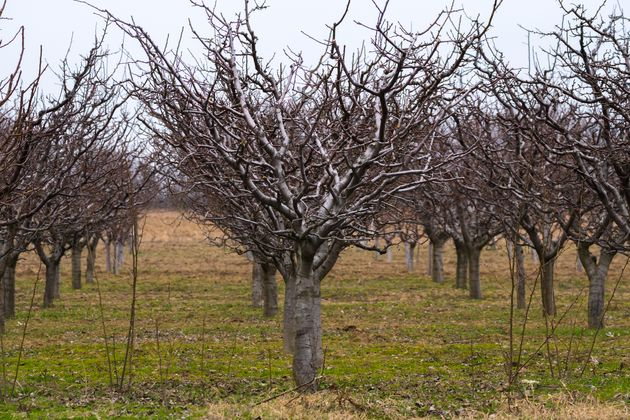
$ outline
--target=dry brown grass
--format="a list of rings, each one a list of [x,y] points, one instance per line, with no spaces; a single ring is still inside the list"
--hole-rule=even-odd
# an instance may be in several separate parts
[[[301,396],[284,396],[270,402],[251,407],[236,404],[220,403],[209,405],[206,418],[211,419],[255,418],[266,419],[358,420],[370,418],[365,412],[377,410],[389,419],[440,417],[437,413],[421,417],[401,415],[398,411],[387,409],[392,405],[387,401],[357,401],[334,392],[322,391],[315,395]],[[630,418],[630,408],[622,403],[603,403],[592,397],[576,401],[564,394],[539,398],[534,401],[522,399],[502,404],[495,413],[489,414],[472,410],[464,410],[449,417],[465,420],[480,419],[512,420],[521,419],[580,420],[622,420]]]

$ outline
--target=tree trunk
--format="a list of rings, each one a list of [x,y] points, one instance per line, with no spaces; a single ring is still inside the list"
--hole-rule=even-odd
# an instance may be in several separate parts
[[[480,257],[481,249],[477,248],[469,248],[467,251],[467,256],[469,272],[469,296],[474,299],[481,299],[482,297],[480,278]]]
[[[262,265],[259,263],[254,261],[252,264],[252,306],[257,307],[263,307],[263,272]]]
[[[579,254],[576,256],[576,260],[575,267],[576,265],[576,270],[578,273],[582,273],[584,270],[583,264],[581,262]]]
[[[271,264],[261,264],[261,268],[263,281],[263,314],[267,317],[272,317],[278,312],[278,298],[276,276],[276,268]]]
[[[283,329],[284,351],[289,354],[294,354],[295,350],[295,338],[296,334],[295,315],[296,287],[296,279],[294,275],[284,278],[285,285]]]
[[[83,245],[76,240],[72,247],[71,252],[71,265],[72,267],[71,271],[72,281],[72,286],[74,290],[81,289],[82,285],[81,283],[82,279],[81,265],[82,259]]]
[[[60,259],[54,262],[55,266],[55,270],[54,271],[55,275],[54,288],[54,298],[59,300],[60,296],[60,287],[61,283],[60,268]]]
[[[15,317],[15,288],[16,268],[19,256],[18,252],[13,252],[7,256],[7,264],[3,278],[4,300],[4,305],[3,309],[5,318],[11,318]]]
[[[615,255],[614,252],[601,251],[599,260],[589,251],[590,245],[581,242],[578,246],[578,256],[586,272],[589,279],[588,312],[588,327],[594,329],[604,328],[605,294],[605,283],[610,265]]]
[[[113,274],[116,275],[120,274],[121,269],[123,264],[124,246],[119,240],[115,240],[113,246]]]
[[[456,276],[455,287],[462,289],[467,289],[468,285],[467,279],[468,271],[468,260],[465,248],[463,244],[455,240],[456,256],[457,257],[456,264]]]
[[[95,280],[94,275],[95,266],[96,258],[96,252],[99,239],[96,235],[92,238],[88,239],[87,248],[88,251],[86,269],[86,283],[93,284]]]
[[[432,254],[431,275],[434,282],[439,283],[444,283],[443,264],[443,253],[444,245],[446,241],[436,241],[432,243]]]
[[[114,248],[115,250],[115,258],[117,270],[117,274],[119,274],[123,266],[124,266],[125,256],[124,242],[121,240],[116,241]]]
[[[405,242],[404,245],[406,265],[407,271],[408,273],[412,273],[414,270],[414,253],[416,246],[416,242]]]
[[[302,392],[314,392],[317,388],[316,378],[323,361],[320,308],[319,281],[313,274],[313,253],[308,249],[310,245],[301,245],[297,257],[297,267],[295,313],[296,326],[295,349],[293,360],[293,374],[295,382]]]
[[[392,246],[388,246],[388,247],[386,251],[386,262],[388,263],[392,263],[393,259],[393,251]]]
[[[53,261],[45,262],[46,271],[45,269],[45,282],[44,299],[43,306],[46,308],[52,307],[54,302],[55,296],[55,286],[57,278],[57,270],[56,265]]]
[[[554,290],[554,282],[555,258],[546,258],[542,256],[538,256],[541,263],[541,294],[544,314],[548,316],[556,316],[556,310]]]
[[[523,248],[520,243],[516,242],[514,245],[515,259],[516,283],[517,297],[517,309],[525,309],[526,305],[525,268],[525,258]]]
[[[3,334],[5,330],[5,298],[4,300],[5,292],[4,281],[5,273],[9,264],[9,257],[14,250],[15,238],[17,234],[18,226],[13,224],[6,227],[4,234],[4,237],[0,237],[0,298],[0,334]]]
[[[105,241],[105,268],[107,273],[112,273],[112,264],[111,245],[111,241],[109,238],[105,238],[104,243]]]
[[[433,253],[434,255],[433,248],[433,243],[430,239],[429,242],[428,246],[427,267],[427,275],[429,276],[433,276],[433,257],[434,259]]]

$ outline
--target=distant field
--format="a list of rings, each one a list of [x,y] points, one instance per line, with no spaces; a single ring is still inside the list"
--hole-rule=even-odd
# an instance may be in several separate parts
[[[508,390],[506,369],[509,340],[509,311],[510,281],[507,256],[503,244],[482,254],[483,301],[471,301],[464,291],[453,289],[454,253],[449,247],[445,261],[446,283],[438,286],[426,276],[426,246],[422,246],[415,274],[406,274],[402,248],[395,250],[393,263],[387,263],[385,257],[354,249],[347,251],[322,285],[325,362],[320,393],[303,398],[291,392],[262,404],[257,404],[292,388],[290,358],[282,350],[281,315],[263,320],[260,309],[250,307],[250,265],[243,257],[207,245],[199,228],[172,212],[153,212],[148,215],[141,246],[136,348],[134,352],[131,389],[124,394],[111,391],[103,328],[104,323],[110,347],[114,337],[116,360],[109,360],[120,368],[129,316],[131,282],[129,274],[114,276],[103,272],[102,246],[99,251],[98,275],[103,305],[102,318],[96,286],[86,285],[79,292],[70,289],[69,260],[63,264],[61,298],[51,310],[40,308],[44,279],[40,280],[26,336],[13,399],[0,407],[0,414],[32,417],[111,416],[185,416],[219,418],[387,418],[423,416],[476,417],[499,412],[499,417],[622,418],[630,417],[630,268],[625,272],[606,317],[607,328],[598,334],[592,354],[587,356],[594,332],[586,330],[586,276],[575,269],[575,251],[569,247],[557,263],[558,314],[565,315],[548,347],[553,356],[549,361],[544,340],[546,330],[536,290],[524,339],[523,360],[532,358],[517,382]],[[16,370],[16,361],[39,263],[29,254],[18,265],[17,319],[8,322],[4,342],[6,381],[11,384]],[[624,269],[625,257],[616,259],[607,288],[608,295]],[[517,347],[524,313],[515,311],[515,342]],[[534,283],[536,268],[528,256],[528,287]]]

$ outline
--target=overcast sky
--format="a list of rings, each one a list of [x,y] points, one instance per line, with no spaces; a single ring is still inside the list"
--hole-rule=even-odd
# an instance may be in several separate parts
[[[53,68],[57,68],[60,60],[65,56],[71,41],[70,62],[76,62],[79,55],[89,50],[96,31],[103,27],[102,21],[88,6],[69,0],[8,0],[3,20],[0,24],[0,38],[5,42],[22,24],[26,30],[25,76],[34,73],[40,44],[46,62]],[[294,50],[303,51],[307,60],[314,59],[322,48],[300,32],[303,31],[318,38],[325,38],[327,32],[326,25],[340,17],[345,7],[345,0],[266,0],[269,8],[255,18],[254,27],[260,39],[262,54],[267,58],[289,45]],[[518,25],[533,29],[550,30],[561,22],[562,14],[555,0],[504,0],[493,24],[492,34],[497,38],[496,44],[514,66],[527,66],[526,32]],[[158,41],[165,41],[167,34],[178,35],[182,27],[187,27],[189,17],[194,26],[203,32],[205,21],[199,10],[192,7],[188,0],[91,0],[92,5],[109,10],[118,17],[125,19],[132,17]],[[391,0],[387,16],[392,21],[398,21],[405,26],[420,29],[431,21],[441,9],[450,4],[450,0]],[[353,0],[349,16],[339,38],[355,49],[367,35],[352,20],[373,24],[376,12],[371,0]],[[455,0],[455,5],[462,5],[469,16],[488,16],[493,0]],[[244,2],[237,0],[217,0],[217,8],[229,16],[241,7]],[[10,58],[15,51],[0,50],[0,77],[7,74],[13,62]],[[617,8],[630,12],[630,0],[608,0],[606,10]],[[110,49],[117,50],[122,39],[117,30],[111,30],[108,38]],[[601,4],[601,0],[566,1],[580,3],[593,10]],[[134,51],[133,41],[126,41],[126,47]],[[186,32],[185,39],[191,39],[190,33]]]

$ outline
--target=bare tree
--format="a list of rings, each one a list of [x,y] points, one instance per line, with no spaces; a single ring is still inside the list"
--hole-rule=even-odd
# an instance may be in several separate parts
[[[156,45],[141,27],[116,20],[120,27],[140,44],[147,56],[147,66],[136,80],[134,94],[146,109],[146,127],[152,131],[155,147],[165,160],[173,163],[186,184],[213,201],[220,201],[224,212],[203,215],[228,233],[229,239],[274,261],[286,282],[295,325],[293,374],[300,389],[315,390],[318,370],[322,365],[320,282],[334,265],[341,250],[349,245],[359,245],[377,233],[369,225],[391,197],[406,187],[396,180],[420,176],[431,171],[429,127],[439,121],[451,101],[456,101],[446,83],[469,57],[468,52],[488,27],[474,22],[468,32],[457,26],[450,32],[453,10],[444,12],[424,32],[408,31],[384,20],[384,7],[374,27],[370,50],[366,48],[349,57],[337,38],[337,28],[344,19],[332,25],[329,39],[323,42],[324,53],[315,67],[307,67],[299,54],[287,51],[288,66],[275,67],[261,58],[250,17],[259,9],[246,2],[244,12],[231,22],[206,6],[194,2],[207,17],[214,36],[209,39],[192,29],[207,54],[189,66],[179,50],[166,50]]]

